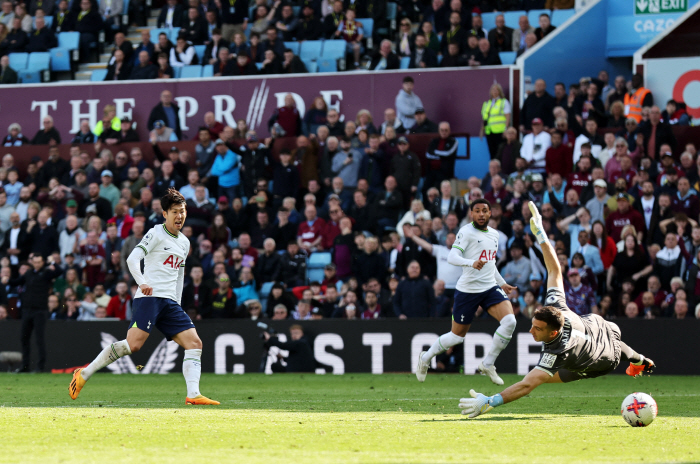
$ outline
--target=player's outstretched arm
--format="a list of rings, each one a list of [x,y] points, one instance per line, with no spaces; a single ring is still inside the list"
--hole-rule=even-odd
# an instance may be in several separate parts
[[[531,229],[541,247],[543,256],[548,274],[548,287],[563,288],[563,279],[562,270],[558,260],[554,249],[545,233],[542,223],[542,218],[534,202],[530,201],[528,205],[532,215],[530,222]]]

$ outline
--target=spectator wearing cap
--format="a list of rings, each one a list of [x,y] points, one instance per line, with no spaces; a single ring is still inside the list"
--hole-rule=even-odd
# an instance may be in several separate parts
[[[409,131],[411,135],[412,134],[434,133],[438,133],[438,126],[427,118],[425,111],[423,107],[419,107],[415,109],[414,120],[415,123]]]
[[[552,131],[551,136],[551,145],[546,151],[545,159],[546,171],[548,175],[555,172],[564,177],[568,176],[572,172],[573,166],[572,158],[573,156],[573,147],[569,144],[562,144],[562,134],[557,131]]]
[[[421,267],[418,261],[413,261],[408,264],[406,270],[407,278],[403,280],[399,283],[393,300],[394,312],[399,319],[403,319],[421,317],[429,317],[434,304],[434,292],[429,281],[421,277]]]
[[[179,140],[182,136],[179,118],[179,108],[177,104],[173,103],[173,98],[172,93],[168,90],[161,91],[160,101],[152,110],[149,116],[148,123],[148,129],[151,130],[155,128],[156,121],[160,121],[164,126],[173,130],[176,137],[175,141]]]
[[[239,196],[240,178],[240,156],[236,154],[228,148],[223,140],[219,139],[215,144],[216,156],[210,171],[212,176],[217,176],[219,180],[219,195],[225,196],[230,200]]]
[[[394,177],[398,184],[398,189],[401,193],[403,201],[404,210],[407,210],[412,197],[416,195],[422,171],[420,161],[417,155],[410,150],[410,146],[407,138],[401,135],[398,140],[399,153],[391,159],[390,170],[390,175]]]
[[[160,120],[154,121],[153,129],[150,133],[149,137],[152,144],[164,142],[175,142],[179,140],[174,130],[166,126],[164,121]]]
[[[629,199],[626,193],[621,192],[616,195],[617,205],[617,210],[609,214],[606,221],[606,228],[611,238],[617,243],[621,238],[622,229],[628,225],[633,225],[640,238],[645,225],[643,218],[637,210],[631,208]]]
[[[420,98],[414,92],[414,81],[412,77],[406,76],[403,80],[402,88],[399,92],[395,100],[396,112],[403,125],[406,130],[412,129],[416,122],[415,116],[419,108],[423,109],[423,104]],[[425,111],[421,112],[425,117]]]
[[[535,271],[530,274],[529,279],[529,284],[527,290],[533,291],[533,294],[538,302],[543,303],[546,289],[543,283],[543,277],[541,273],[537,271]]]
[[[607,211],[607,203],[610,197],[607,192],[607,183],[602,179],[598,179],[593,182],[593,186],[595,194],[594,198],[590,199],[586,204],[586,209],[590,212],[591,222],[601,221],[604,222]]]
[[[103,170],[101,174],[101,180],[102,182],[99,188],[100,190],[99,196],[103,198],[110,202],[112,209],[116,208],[120,198],[120,192],[118,188],[113,184],[113,175],[112,171],[108,170]]]
[[[546,151],[551,145],[551,136],[548,132],[544,131],[544,124],[542,119],[538,118],[534,118],[531,123],[532,132],[527,134],[523,139],[520,154],[528,163],[528,172],[544,173],[546,170]]]
[[[571,268],[567,274],[569,285],[566,291],[566,302],[568,307],[574,312],[579,315],[583,315],[591,313],[597,313],[597,307],[595,293],[589,286],[582,283],[579,270],[575,268]]]
[[[132,127],[132,120],[128,117],[123,117],[121,120],[121,126],[120,130],[109,129],[105,140],[109,145],[110,141],[114,144],[124,143],[139,142],[140,139],[137,132]],[[143,159],[138,160],[143,163],[139,167],[139,172],[142,172],[147,165]],[[133,157],[133,150],[141,150],[135,147],[132,151],[132,159]]]
[[[546,90],[546,84],[544,80],[538,79],[535,83],[535,91],[529,95],[525,101],[521,110],[520,119],[525,122],[520,127],[520,133],[532,130],[532,122],[538,118],[546,130],[553,127],[553,117],[554,99]]]

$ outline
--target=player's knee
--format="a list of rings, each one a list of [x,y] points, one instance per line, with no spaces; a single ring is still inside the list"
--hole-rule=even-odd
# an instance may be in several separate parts
[[[133,354],[137,352],[141,349],[142,345],[142,344],[133,341],[128,343],[131,354]]]
[[[502,318],[500,322],[501,327],[509,334],[511,334],[515,331],[516,325],[516,319],[514,315],[513,314],[509,314]]]
[[[201,350],[203,348],[203,344],[201,340],[201,339],[198,338],[192,342],[192,347],[189,349],[197,349]]]

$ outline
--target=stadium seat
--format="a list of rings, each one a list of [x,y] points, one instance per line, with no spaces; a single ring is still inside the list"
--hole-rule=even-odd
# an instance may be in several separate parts
[[[519,25],[519,18],[523,15],[527,15],[526,11],[509,11],[504,13],[505,25],[514,29],[517,29]],[[532,27],[537,27],[537,22],[533,25],[531,24]]]
[[[369,50],[373,48],[373,33],[374,19],[363,18],[365,19],[357,19],[363,26],[364,33],[363,35],[366,40],[366,46]]]
[[[337,60],[345,57],[346,45],[346,41],[342,40],[327,40],[323,42],[323,47],[321,55],[321,59]]]
[[[181,28],[177,27],[174,27],[169,30],[169,37],[172,42],[175,43],[177,39]]]
[[[258,70],[261,70],[263,66],[263,63],[255,63],[256,66]]]
[[[167,28],[154,28],[150,29],[150,39],[152,43],[158,43],[158,38],[160,34],[160,33],[164,33],[169,36],[169,29]]]
[[[314,41],[309,40],[302,43],[300,48],[299,57],[303,60],[316,60],[320,57],[323,41],[318,40]]]
[[[95,82],[105,81],[104,80],[107,74],[107,70],[105,69],[96,69],[98,70],[93,70],[90,79],[90,81]]]
[[[514,64],[516,57],[517,52],[511,52],[513,51],[509,52],[499,52],[499,56],[503,65],[510,65]]]
[[[18,73],[19,75],[19,79],[21,83],[42,83],[41,77],[41,73],[37,71],[29,71],[25,70]]]
[[[410,65],[410,57],[402,57],[401,60],[400,65],[400,69],[408,69]]]
[[[296,17],[298,18],[301,11],[301,6],[297,5],[293,5],[295,6],[292,6],[294,17]]]
[[[302,60],[304,63],[309,73],[314,73],[318,72],[318,64],[315,62],[311,60]]]
[[[202,77],[213,77],[213,65],[209,64],[210,65],[204,65],[203,68],[202,73]]]
[[[51,56],[50,61],[51,71],[72,71],[71,62],[71,58],[70,51],[66,49],[62,48],[54,48],[49,51]]]
[[[317,63],[318,65],[318,72],[336,72],[338,71],[337,66],[337,61],[335,60],[322,59]]]
[[[442,61],[443,57],[443,55],[441,54],[439,55],[438,56],[438,60],[437,58],[438,64],[439,65],[440,65]]]
[[[284,44],[285,49],[287,48],[291,49],[294,54],[298,56],[299,54],[300,46],[300,42],[289,42],[285,41]]]
[[[244,33],[247,41],[248,40],[250,39],[250,35],[252,31],[252,22],[249,22]]]
[[[200,78],[202,75],[202,65],[190,65],[188,66],[184,66],[181,71],[180,78]]]
[[[129,24],[129,4],[130,0],[123,0],[123,7],[122,12],[121,23],[124,28],[128,28]]]
[[[322,269],[308,269],[307,272],[307,282],[310,283],[316,281],[321,282],[325,279],[324,270]]]
[[[322,269],[328,264],[332,262],[332,256],[330,252],[316,252],[312,253],[308,260],[308,264],[307,265],[309,269]]]
[[[396,30],[396,23],[398,6],[396,2],[387,2],[386,7],[386,12],[387,18],[390,22],[390,27],[392,30]]]
[[[183,67],[173,67],[174,76],[172,77],[176,78],[180,78],[181,76],[182,71]]]
[[[201,64],[203,61],[204,54],[206,47],[206,45],[195,45],[194,48],[199,61]]]
[[[9,66],[14,70],[18,72],[26,69],[29,55],[30,54],[22,52],[24,53],[11,53],[7,56],[9,56]]]
[[[71,61],[78,61],[79,57],[79,44],[80,32],[62,32],[58,34],[58,47],[69,50],[71,53]]]
[[[566,9],[562,10],[554,10],[552,14],[552,23],[555,27],[559,27],[576,13],[574,9]]]
[[[39,72],[50,69],[50,65],[51,55],[49,52],[34,52],[29,54],[28,62],[26,67],[28,71],[34,71]]]
[[[262,286],[259,295],[262,298],[268,298],[272,288],[274,284],[274,282],[266,282],[262,284]]]
[[[533,9],[528,12],[528,19],[532,27],[535,28],[539,27],[539,16],[544,13],[549,15],[551,20],[552,11],[544,9]]]
[[[495,20],[496,16],[503,13],[495,12],[487,12],[481,14],[483,24],[483,28],[489,31],[494,28],[496,27]]]
[[[458,144],[457,152],[456,156],[459,158],[465,158],[467,155],[467,138],[465,137],[457,137],[456,140]]]

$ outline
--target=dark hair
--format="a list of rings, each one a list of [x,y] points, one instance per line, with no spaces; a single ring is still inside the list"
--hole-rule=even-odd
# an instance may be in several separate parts
[[[474,206],[480,204],[484,204],[488,206],[489,210],[491,210],[491,206],[490,202],[485,199],[481,198],[473,201],[470,205],[470,209],[473,210]]]
[[[403,78],[403,83],[408,83],[406,82],[414,83],[414,79],[410,76],[407,76]]]
[[[538,309],[534,312],[534,318],[547,324],[547,327],[553,330],[561,330],[564,324],[564,317],[561,311],[555,307],[549,306],[545,306]]]
[[[173,205],[186,205],[186,200],[183,195],[173,188],[169,188],[167,192],[161,199],[161,204],[163,211],[169,211]]]

